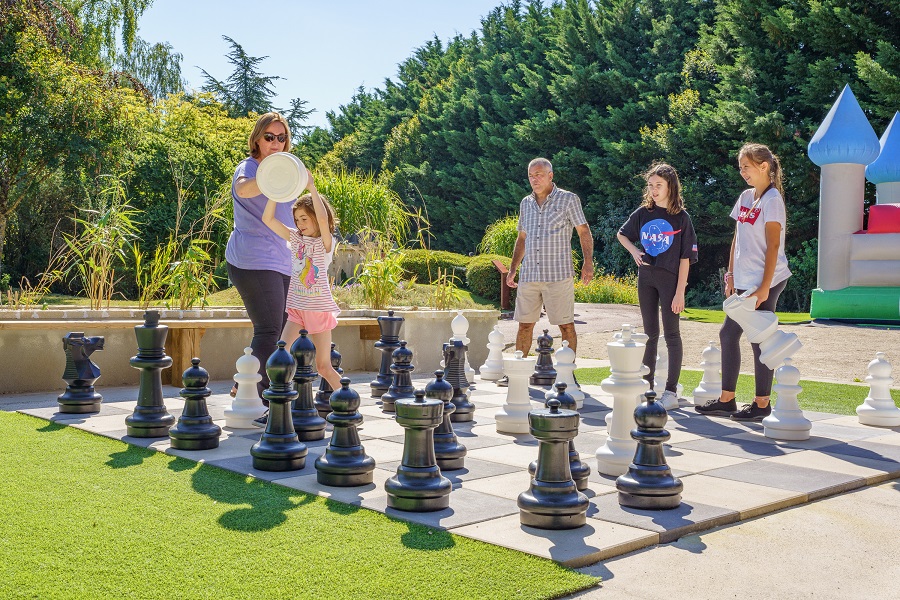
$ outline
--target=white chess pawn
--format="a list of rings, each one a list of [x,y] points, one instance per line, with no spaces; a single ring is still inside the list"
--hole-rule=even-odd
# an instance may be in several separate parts
[[[238,429],[246,429],[257,428],[252,422],[263,415],[266,409],[262,404],[257,391],[257,383],[261,380],[261,376],[258,372],[259,368],[259,360],[252,355],[251,347],[246,347],[243,355],[236,362],[236,373],[232,379],[239,385],[231,407],[224,410],[227,427]]]
[[[716,346],[715,341],[710,341],[708,347],[701,353],[702,359],[700,364],[703,371],[703,375],[698,387],[694,389],[693,396],[694,404],[700,406],[705,404],[710,400],[715,400],[720,398],[722,390],[721,367],[721,352]]]
[[[620,340],[608,343],[607,347],[611,365],[611,376],[600,383],[603,391],[612,395],[614,400],[613,409],[608,424],[608,436],[605,444],[596,451],[598,472],[608,475],[617,476],[624,474],[634,458],[637,444],[630,434],[635,425],[634,412],[641,400],[641,395],[648,390],[649,386],[642,376],[644,369],[642,362],[645,344],[636,342],[632,337],[632,326],[623,324]]]
[[[893,382],[891,375],[892,366],[885,358],[885,353],[877,352],[874,360],[869,363],[868,368],[869,375],[865,379],[870,385],[870,392],[862,404],[855,409],[861,424],[885,427],[891,427],[900,426],[900,411],[895,404],[890,394],[890,387]]]
[[[479,373],[482,380],[492,381],[496,381],[502,378],[504,374],[503,367],[503,360],[502,351],[505,344],[503,333],[500,331],[499,324],[495,324],[493,329],[488,336],[488,342],[487,347],[489,351],[486,361],[479,369]]]
[[[528,414],[532,409],[528,384],[529,377],[534,370],[536,359],[523,357],[522,351],[516,351],[515,358],[504,358],[504,370],[509,379],[506,402],[495,414],[496,428],[497,432],[518,434],[529,433],[529,427]]]
[[[551,388],[551,390],[545,393],[545,399],[549,400],[551,397],[555,397],[556,393],[555,388],[557,383],[565,383],[567,386],[566,392],[576,400],[576,408],[580,410],[583,406],[585,395],[580,389],[574,377],[574,371],[576,368],[575,358],[576,358],[575,352],[570,348],[568,340],[563,340],[560,348],[554,353],[557,376]]]
[[[799,370],[791,364],[791,358],[786,358],[783,365],[775,371],[776,384],[772,387],[777,395],[777,400],[770,415],[764,418],[762,422],[765,436],[773,439],[782,440],[797,441],[809,439],[812,425],[810,421],[804,417],[803,413],[799,406],[797,396],[803,390],[799,384],[800,376]]]
[[[469,328],[469,323],[463,314],[463,310],[458,310],[457,315],[451,322],[451,330],[453,333],[449,341],[454,341],[458,340],[463,342],[467,347],[470,341],[466,335]],[[471,385],[475,380],[475,370],[470,366],[467,351],[465,359],[465,370],[466,378]]]

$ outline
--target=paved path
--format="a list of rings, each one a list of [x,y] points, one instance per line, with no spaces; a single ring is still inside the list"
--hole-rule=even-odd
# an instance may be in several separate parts
[[[590,395],[585,401],[576,447],[590,467],[588,526],[568,531],[544,531],[521,526],[515,498],[530,485],[526,465],[536,458],[536,441],[528,435],[497,434],[493,416],[505,401],[505,390],[481,381],[471,397],[476,406],[475,422],[454,424],[454,430],[468,449],[465,470],[444,472],[453,483],[449,509],[430,513],[408,513],[387,508],[383,482],[394,473],[402,455],[403,430],[367,392],[373,374],[355,373],[352,378],[363,399],[361,437],[368,454],[376,460],[375,484],[357,488],[333,488],[317,484],[313,463],[328,441],[311,442],[304,470],[278,473],[254,470],[248,448],[259,438],[259,430],[224,430],[219,449],[190,452],[170,449],[168,438],[137,439],[126,436],[124,418],[135,409],[135,388],[105,388],[102,412],[92,416],[57,414],[56,393],[0,398],[0,409],[17,410],[132,443],[211,464],[298,489],[547,558],[603,576],[608,583],[590,593],[610,597],[680,597],[671,593],[681,589],[692,598],[745,597],[746,582],[764,578],[764,568],[793,574],[786,564],[788,550],[805,554],[810,573],[823,573],[808,581],[822,598],[841,588],[846,599],[848,587],[835,588],[831,578],[842,572],[834,566],[868,569],[880,579],[883,573],[866,563],[896,564],[898,509],[900,501],[895,481],[866,494],[850,494],[846,503],[865,505],[857,510],[830,509],[832,500],[814,501],[900,477],[900,428],[884,429],[859,425],[856,418],[806,412],[814,424],[810,441],[780,443],[762,436],[762,426],[700,416],[688,406],[672,411],[667,428],[673,436],[665,454],[673,471],[685,484],[680,507],[662,512],[625,509],[618,504],[614,477],[597,474],[595,452],[606,440],[604,419],[613,400],[595,386],[583,386]],[[223,425],[223,409],[230,405],[229,382],[215,382],[208,403],[212,416]],[[768,582],[758,588],[770,591],[766,598],[796,596],[796,583],[783,582],[790,594]],[[166,405],[177,418],[183,405],[175,388],[165,386]],[[828,528],[811,525],[830,514],[834,517]],[[542,397],[543,389],[531,388],[533,402]],[[644,571],[650,568],[662,578],[657,583]],[[757,561],[747,575],[743,562]],[[849,531],[840,531],[841,518]],[[868,546],[869,542],[894,546]]]

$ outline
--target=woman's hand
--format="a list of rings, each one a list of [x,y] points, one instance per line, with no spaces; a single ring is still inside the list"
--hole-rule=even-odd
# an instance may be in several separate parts
[[[314,178],[312,172],[308,169],[306,169],[307,174],[308,178],[308,182],[306,188],[310,193],[316,192],[317,194],[317,189],[315,185]]]
[[[684,291],[676,291],[671,305],[671,309],[673,313],[678,314],[684,310],[685,306]]]
[[[728,279],[725,283],[725,293],[726,299],[735,293],[735,291],[733,283],[733,279]]]
[[[756,299],[756,308],[758,308],[762,303],[766,301],[769,295],[769,287],[761,287],[755,291],[753,295]]]
[[[629,251],[636,263],[638,267],[642,266],[644,265],[643,256],[645,254],[633,246]]]

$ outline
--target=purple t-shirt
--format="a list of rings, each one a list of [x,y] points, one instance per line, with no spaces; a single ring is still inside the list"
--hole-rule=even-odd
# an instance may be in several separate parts
[[[252,270],[272,270],[287,275],[291,275],[291,254],[288,242],[280,237],[262,222],[261,217],[267,201],[266,196],[261,195],[251,198],[240,198],[235,191],[235,184],[240,177],[255,178],[259,163],[255,158],[249,157],[238,164],[232,182],[234,225],[226,247],[226,261],[235,267]],[[295,228],[292,212],[292,202],[277,204],[275,214],[276,218],[288,227]]]

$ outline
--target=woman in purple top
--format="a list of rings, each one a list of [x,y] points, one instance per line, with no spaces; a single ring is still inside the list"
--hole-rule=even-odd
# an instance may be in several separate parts
[[[261,380],[258,385],[258,392],[268,388],[269,384],[264,365],[275,348],[284,325],[286,300],[291,274],[291,255],[287,243],[262,222],[262,215],[268,199],[261,193],[256,180],[257,167],[262,160],[275,153],[290,150],[291,144],[289,127],[284,117],[274,111],[260,116],[251,132],[248,143],[250,156],[239,163],[235,171],[232,186],[234,225],[226,247],[226,256],[228,275],[241,297],[253,326],[252,353],[260,362]],[[276,209],[276,218],[288,226],[294,226],[290,203],[279,203]]]

